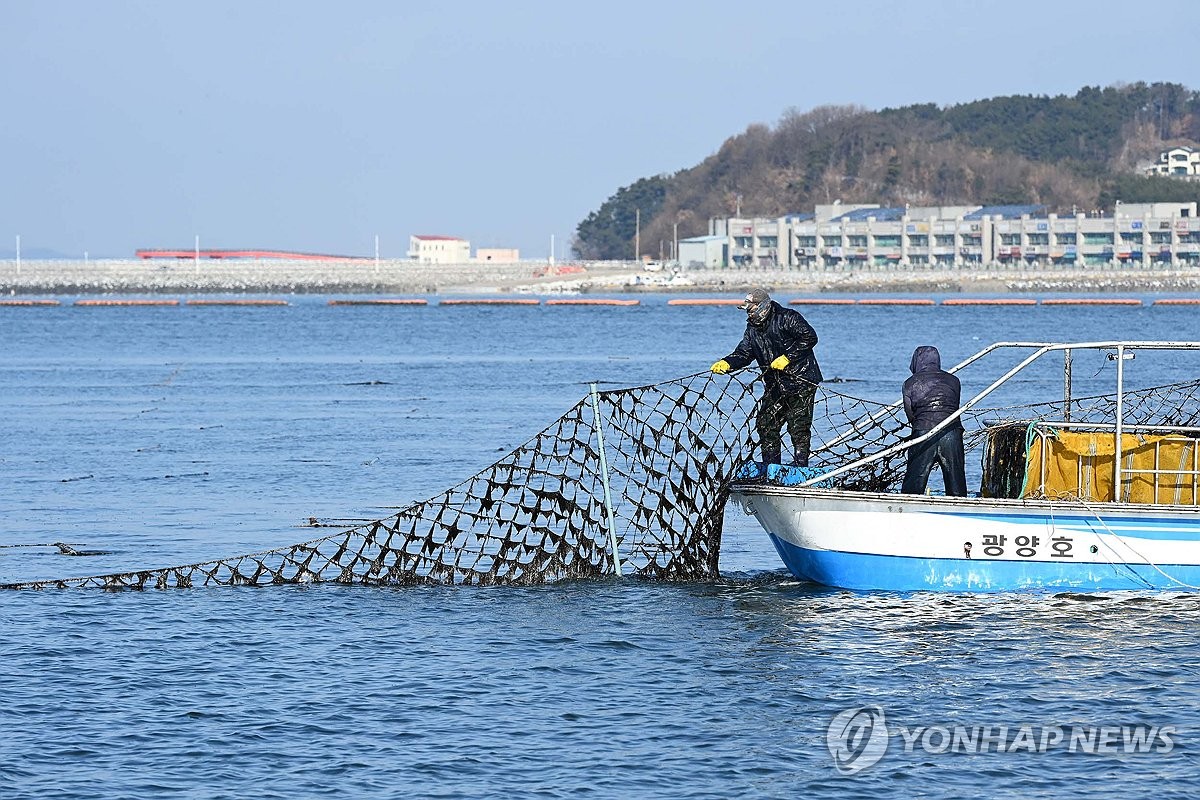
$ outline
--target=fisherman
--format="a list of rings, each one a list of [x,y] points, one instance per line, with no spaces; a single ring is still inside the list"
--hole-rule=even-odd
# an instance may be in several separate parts
[[[926,434],[957,411],[960,405],[961,385],[956,376],[941,369],[940,354],[935,346],[918,346],[914,352],[910,364],[911,376],[903,384],[903,403],[914,439]],[[932,438],[907,450],[908,462],[901,492],[908,494],[924,494],[934,462],[940,465],[946,496],[967,496],[964,462],[963,425],[957,419]]]
[[[818,341],[817,333],[802,315],[773,301],[766,289],[756,288],[749,291],[739,308],[747,313],[747,325],[743,339],[731,354],[713,364],[710,371],[720,374],[744,367],[755,361],[764,369],[765,392],[756,412],[756,423],[764,463],[781,463],[781,432],[785,421],[793,447],[793,465],[808,467],[815,394],[822,375],[813,350]]]

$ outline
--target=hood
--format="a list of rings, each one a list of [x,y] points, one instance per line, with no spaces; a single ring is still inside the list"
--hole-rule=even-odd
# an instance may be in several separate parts
[[[918,346],[914,352],[910,364],[910,369],[913,374],[930,371],[937,371],[941,369],[940,360],[940,354],[936,347],[932,346]]]

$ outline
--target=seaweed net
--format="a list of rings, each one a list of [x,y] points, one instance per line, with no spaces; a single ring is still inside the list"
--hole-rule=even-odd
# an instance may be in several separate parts
[[[604,391],[585,396],[560,418],[494,464],[447,491],[381,519],[291,546],[199,563],[86,577],[28,581],[0,586],[9,589],[85,587],[141,589],[332,582],[345,584],[412,585],[429,584],[522,585],[624,574],[652,580],[705,580],[717,576],[724,512],[730,485],[752,458],[758,445],[753,418],[761,388],[757,371],[745,370],[728,375],[702,373],[653,385]],[[894,447],[909,431],[901,406],[858,399],[823,385],[817,390],[810,466],[827,470]],[[1129,424],[1198,424],[1200,380],[1125,394],[1123,416]],[[906,454],[900,451],[859,465],[832,480],[835,487],[865,491],[894,491],[903,477]],[[972,410],[964,416],[969,450],[983,447],[985,424],[1061,413],[1061,404],[1044,404]],[[1073,420],[1112,420],[1116,398],[1108,394],[1072,402]]]
[[[724,511],[730,479],[748,456],[754,437],[747,424],[755,404],[756,375],[719,376],[703,373],[649,386],[603,391],[585,396],[560,418],[494,464],[447,491],[384,518],[298,544],[208,562],[87,577],[21,582],[3,588],[95,587],[108,588],[156,588],[332,582],[350,584],[531,584],[620,573],[661,580],[690,580],[716,576]]]

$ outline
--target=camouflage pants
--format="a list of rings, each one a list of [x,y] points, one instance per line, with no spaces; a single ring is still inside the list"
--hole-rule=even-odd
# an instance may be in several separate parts
[[[781,463],[781,430],[786,423],[793,447],[793,465],[808,466],[814,405],[817,385],[807,386],[798,393],[780,398],[766,396],[761,400],[756,416],[756,424],[764,463]]]

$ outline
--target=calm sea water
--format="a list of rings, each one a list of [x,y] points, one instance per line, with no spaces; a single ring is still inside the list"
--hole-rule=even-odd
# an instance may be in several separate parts
[[[1200,728],[1199,594],[941,596],[930,594],[857,594],[804,585],[787,577],[754,520],[729,509],[721,581],[683,585],[588,581],[529,589],[306,587],[108,593],[87,590],[0,593],[0,797],[24,797],[765,796],[1073,796],[1087,792],[1188,798],[1200,791],[1194,762]],[[5,433],[0,459],[0,581],[96,573],[213,558],[303,540],[306,519],[370,519],[439,491],[484,467],[574,404],[590,381],[640,385],[702,370],[737,343],[743,320],[734,308],[671,308],[655,295],[638,307],[329,307],[323,298],[295,298],[289,307],[0,308],[0,407]],[[821,337],[819,359],[838,389],[863,397],[893,399],[916,344],[937,344],[951,363],[996,340],[1200,339],[1199,315],[1187,307],[828,307],[805,309]],[[825,741],[830,720],[845,709],[878,705],[894,727],[1174,725],[1169,753],[940,753],[906,749],[896,735],[879,763],[853,776],[838,774]],[[1178,363],[1140,357],[1129,370],[1150,384],[1196,376]],[[34,545],[56,541],[109,554],[74,559]],[[1047,367],[1023,387],[1055,397],[1056,369]],[[1082,385],[1112,378],[1099,364],[1075,370]]]

